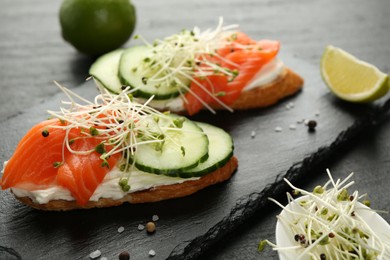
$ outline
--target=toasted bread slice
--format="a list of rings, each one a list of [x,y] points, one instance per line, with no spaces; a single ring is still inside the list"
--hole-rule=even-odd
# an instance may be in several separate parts
[[[294,94],[298,91],[303,87],[304,81],[301,77],[289,68],[285,68],[279,77],[272,82],[264,86],[259,87],[246,91],[241,92],[240,97],[235,101],[231,107],[236,110],[243,110],[266,107],[274,104],[280,100],[286,97]]]
[[[121,199],[117,200],[106,198],[102,198],[97,201],[90,201],[85,205],[81,206],[76,203],[76,201],[54,200],[44,204],[35,203],[30,197],[15,197],[23,203],[36,209],[52,211],[65,211],[77,209],[82,209],[99,208],[117,206],[127,202],[132,204],[154,202],[187,196],[207,187],[229,179],[238,167],[238,162],[236,157],[232,157],[224,166],[210,173],[203,176],[197,180],[191,180],[176,184],[159,186],[149,189],[127,194],[126,196]]]

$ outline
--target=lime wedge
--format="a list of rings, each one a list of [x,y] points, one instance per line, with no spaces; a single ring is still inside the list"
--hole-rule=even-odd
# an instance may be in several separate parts
[[[327,46],[321,59],[321,74],[326,84],[335,95],[344,100],[352,102],[371,102],[385,95],[390,90],[389,80],[389,76],[374,66],[366,62],[360,60],[352,55],[341,49],[333,46]]]

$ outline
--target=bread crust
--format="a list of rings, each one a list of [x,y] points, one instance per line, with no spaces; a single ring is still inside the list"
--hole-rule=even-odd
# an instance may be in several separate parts
[[[276,103],[280,100],[286,97],[294,94],[298,91],[303,87],[304,81],[301,77],[289,68],[285,68],[281,75],[277,79],[270,83],[265,86],[259,87],[254,88],[250,90],[241,92],[240,97],[235,101],[231,107],[236,110],[243,110],[266,107],[272,105]]]
[[[298,91],[303,87],[304,82],[303,78],[289,68],[285,67],[283,71],[279,77],[272,82],[264,86],[254,88],[247,91],[242,91],[239,98],[233,103],[230,107],[235,110],[244,110],[267,107],[272,105],[276,103],[280,100],[286,97],[294,94]],[[215,104],[211,106],[215,109],[225,109],[218,104]]]
[[[176,184],[159,186],[145,190],[130,193],[123,197],[122,199],[116,200],[108,198],[102,198],[97,201],[91,201],[84,205],[78,205],[76,201],[54,200],[44,204],[35,203],[30,197],[20,197],[14,196],[21,202],[36,209],[51,211],[65,211],[77,209],[82,209],[99,208],[117,206],[127,202],[133,204],[154,202],[187,196],[207,187],[229,179],[238,167],[238,161],[236,157],[232,157],[224,166],[210,173],[203,176],[197,180],[192,180]]]

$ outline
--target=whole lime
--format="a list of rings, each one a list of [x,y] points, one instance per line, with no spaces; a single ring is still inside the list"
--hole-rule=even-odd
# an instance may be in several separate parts
[[[123,45],[130,37],[134,30],[136,22],[136,13],[134,5],[128,0],[65,0],[61,6],[59,15],[63,38],[71,44],[78,50],[86,54],[96,56],[115,49]]]

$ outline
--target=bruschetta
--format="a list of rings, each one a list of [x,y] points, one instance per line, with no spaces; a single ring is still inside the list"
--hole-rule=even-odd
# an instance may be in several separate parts
[[[229,134],[220,128],[203,123],[191,121],[185,117],[158,111],[143,104],[136,103],[125,91],[114,95],[103,89],[93,102],[88,101],[69,90],[61,87],[71,99],[60,111],[49,111],[52,118],[39,123],[32,127],[18,144],[12,157],[4,164],[2,177],[0,183],[2,189],[10,189],[17,199],[30,206],[38,209],[62,211],[66,210],[116,206],[125,202],[134,203],[146,203],[186,196],[206,187],[226,180],[231,177],[238,165],[237,159],[233,156],[233,141]]]
[[[264,40],[256,41],[233,26],[222,26],[222,20],[215,30],[207,30],[202,32],[197,28],[190,30],[185,30],[161,40],[157,40],[152,44],[144,40],[144,44],[114,51],[104,55],[96,60],[91,67],[89,73],[100,84],[114,93],[120,93],[125,87],[130,87],[130,91],[137,100],[142,103],[153,97],[149,105],[162,111],[169,110],[176,113],[194,115],[203,109],[207,109],[214,113],[216,109],[243,110],[270,106],[285,97],[292,95],[301,89],[304,83],[302,78],[292,70],[287,67],[277,56],[280,48],[280,42],[272,40]]]

